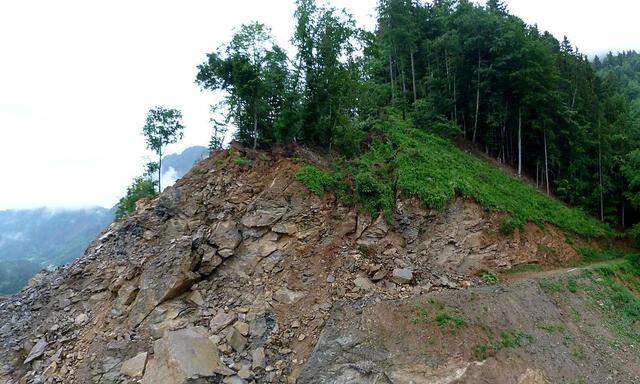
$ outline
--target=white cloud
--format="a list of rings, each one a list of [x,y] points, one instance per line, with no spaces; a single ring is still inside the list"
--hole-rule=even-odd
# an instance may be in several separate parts
[[[182,109],[187,127],[184,140],[168,149],[170,153],[192,145],[207,145],[209,137],[208,105],[215,101],[212,95],[201,92],[194,83],[196,67],[208,53],[228,39],[234,27],[254,19],[269,24],[281,45],[287,45],[293,26],[293,0],[238,0],[231,2],[196,0],[179,2],[163,0],[109,1],[61,0],[20,0],[0,3],[0,106],[0,163],[3,167],[0,189],[0,209],[33,207],[42,205],[72,207],[114,204],[134,177],[141,172],[147,154],[140,132],[146,111],[153,105],[162,104]],[[610,47],[614,49],[639,48],[637,24],[638,6],[634,1],[611,0],[606,3],[590,1],[511,0],[508,5],[513,12],[559,35],[566,34],[586,52],[600,52]],[[376,0],[334,0],[331,4],[349,8],[360,22],[371,26]]]

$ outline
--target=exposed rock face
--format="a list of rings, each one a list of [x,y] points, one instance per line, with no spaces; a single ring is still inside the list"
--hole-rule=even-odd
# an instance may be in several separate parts
[[[191,172],[153,201],[141,201],[135,214],[110,226],[87,250],[84,257],[56,271],[39,275],[21,293],[0,302],[0,350],[0,383],[131,383],[144,374],[144,383],[262,383],[313,382],[311,376],[346,382],[408,382],[403,378],[416,376],[409,365],[388,376],[376,363],[392,355],[382,346],[370,345],[372,365],[364,361],[342,367],[326,366],[327,376],[313,369],[326,347],[328,340],[316,346],[321,333],[337,335],[334,341],[344,351],[357,347],[348,336],[324,327],[339,308],[362,314],[362,307],[377,300],[407,300],[423,294],[472,286],[482,281],[474,275],[485,269],[506,269],[525,262],[545,263],[576,255],[552,227],[543,233],[534,226],[511,238],[498,235],[499,217],[489,215],[472,202],[458,201],[442,213],[426,210],[412,199],[399,201],[393,224],[368,216],[327,196],[321,198],[309,193],[295,178],[299,165],[274,153],[270,157],[236,148],[198,163]],[[254,161],[250,170],[237,166],[237,156],[252,156]]]

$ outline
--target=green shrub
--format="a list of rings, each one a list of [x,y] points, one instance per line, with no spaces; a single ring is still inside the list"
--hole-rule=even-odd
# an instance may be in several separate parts
[[[640,223],[638,223],[630,229],[629,233],[632,239],[634,240],[636,247],[640,248]]]
[[[157,196],[156,186],[156,182],[147,177],[142,176],[134,179],[133,183],[128,188],[125,196],[120,199],[116,206],[116,211],[115,215],[116,219],[120,219],[129,215],[135,211],[137,201],[143,198],[152,198]]]
[[[245,167],[249,167],[252,165],[252,161],[243,157],[239,157],[235,159],[235,163],[239,166],[245,168]]]
[[[334,147],[344,156],[350,158],[361,153],[361,144],[365,137],[365,133],[359,123],[349,123],[336,127],[333,138]]]
[[[593,262],[608,261],[625,257],[625,253],[619,250],[612,248],[601,250],[596,249],[591,247],[583,247],[578,249],[578,251],[581,255],[584,261],[589,262]]]
[[[522,232],[524,229],[524,225],[525,225],[524,221],[518,218],[513,217],[509,216],[504,219],[501,224],[500,230],[502,234],[509,236],[513,234],[516,229]]]
[[[393,193],[388,185],[380,181],[371,174],[366,172],[355,175],[354,180],[354,186],[358,201],[365,208],[374,215],[384,214],[387,219],[391,221],[393,214],[393,210],[395,203]]]
[[[499,283],[499,279],[497,275],[490,271],[482,271],[480,275],[481,279],[487,284],[495,284]]]
[[[459,315],[453,314],[448,313],[443,311],[438,313],[435,318],[436,321],[440,327],[448,326],[455,329],[465,326],[466,322],[464,318]]]
[[[298,181],[305,185],[311,192],[321,197],[325,193],[338,190],[341,182],[332,174],[322,171],[316,167],[311,165],[304,165],[296,175]]]

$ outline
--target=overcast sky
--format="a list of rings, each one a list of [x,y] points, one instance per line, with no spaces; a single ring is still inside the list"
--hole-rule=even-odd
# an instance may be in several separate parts
[[[148,0],[73,1],[67,0],[0,0],[0,147],[0,208],[113,206],[133,177],[141,173],[143,164],[148,156],[140,133],[146,111],[154,105],[165,105],[182,109],[186,128],[184,140],[168,149],[167,153],[179,151],[191,145],[206,145],[209,138],[208,105],[215,101],[213,95],[201,92],[194,83],[196,67],[214,49],[229,38],[234,27],[253,20],[261,21],[272,27],[276,39],[283,45],[287,43],[293,27],[293,0],[174,1]],[[630,49],[640,50],[639,2],[632,0],[593,1],[589,0],[511,0],[507,2],[511,12],[561,38],[565,35],[586,54]],[[362,26],[371,26],[375,0],[332,0],[332,4],[350,9]]]

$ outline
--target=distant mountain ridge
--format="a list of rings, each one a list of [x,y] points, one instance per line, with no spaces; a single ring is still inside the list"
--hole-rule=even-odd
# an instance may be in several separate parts
[[[113,221],[114,210],[100,207],[82,209],[68,209],[55,210],[44,208],[25,210],[14,210],[0,211],[0,294],[12,293],[21,288],[28,279],[43,268],[59,266],[74,260],[82,255],[89,242],[108,225]]]
[[[186,149],[179,154],[171,154],[162,158],[162,167],[161,171],[163,175],[168,175],[172,176],[172,179],[178,179],[185,175],[192,167],[197,162],[207,157],[209,152],[207,148],[202,146],[193,146]]]
[[[0,295],[4,295],[14,293],[22,288],[30,278],[43,269],[56,267],[70,262],[81,256],[91,241],[114,220],[114,208],[93,207],[82,209],[58,209],[42,208],[22,210],[10,210],[0,211]],[[168,185],[185,175],[196,162],[207,156],[208,152],[207,147],[195,146],[185,149],[181,154],[172,154],[163,158],[162,172],[167,178]]]

